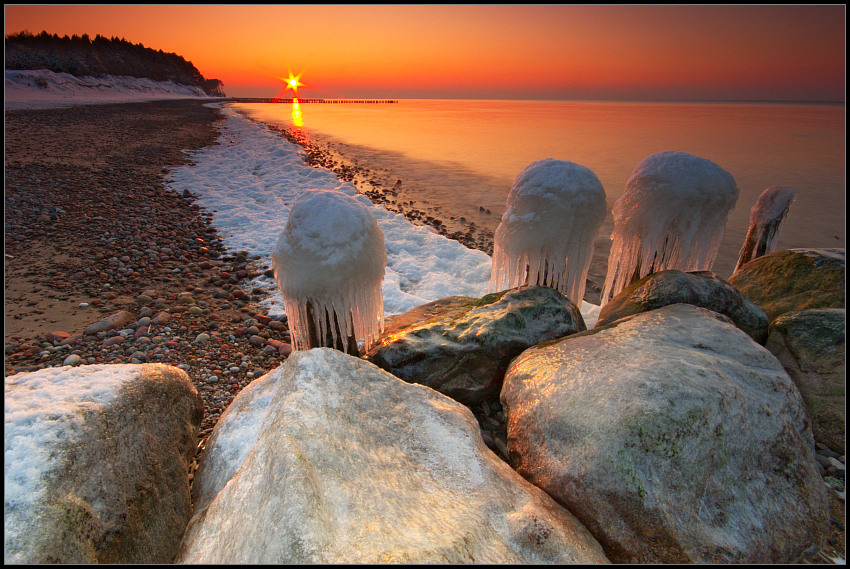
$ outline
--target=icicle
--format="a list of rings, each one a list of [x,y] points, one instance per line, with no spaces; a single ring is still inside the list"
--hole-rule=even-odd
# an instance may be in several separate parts
[[[579,306],[582,302],[595,238],[606,213],[605,193],[602,184],[590,169],[572,162],[548,158],[530,164],[517,177],[507,199],[506,210],[495,233],[493,261],[490,284],[491,292],[528,284],[546,285],[558,290]]]
[[[761,194],[751,210],[749,228],[736,265],[733,274],[749,261],[774,251],[778,241],[779,227],[786,216],[797,195],[797,189],[786,186],[773,186],[768,188]]]
[[[728,215],[735,206],[739,192],[733,177],[712,161],[682,152],[668,151],[651,155],[637,165],[626,185],[625,193],[613,206],[614,227],[606,277],[601,299],[602,306],[632,282],[653,272],[668,269],[687,271],[710,270],[717,255]]]
[[[292,206],[286,226],[279,236],[272,255],[274,274],[283,296],[295,350],[324,346],[335,347],[344,351],[356,353],[356,341],[362,340],[367,348],[376,342],[383,331],[383,302],[381,286],[387,261],[384,237],[374,217],[367,207],[356,199],[337,191],[313,190],[301,195]]]

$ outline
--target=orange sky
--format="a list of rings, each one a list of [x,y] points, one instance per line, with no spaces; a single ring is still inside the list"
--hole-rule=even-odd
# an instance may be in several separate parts
[[[781,100],[845,100],[845,5],[800,6],[698,6],[404,5],[400,6],[148,5],[5,5],[5,33],[21,31],[114,36],[185,57],[206,77],[222,79],[228,96],[276,96],[289,69],[302,75],[302,97],[452,98],[674,100],[758,99]]]

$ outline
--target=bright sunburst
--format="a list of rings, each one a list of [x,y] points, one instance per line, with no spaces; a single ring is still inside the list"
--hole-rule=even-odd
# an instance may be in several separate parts
[[[285,79],[281,77],[280,79],[284,81],[286,85],[284,92],[291,89],[297,97],[298,88],[306,85],[302,83],[301,84],[300,80],[302,73],[295,75],[289,70],[289,77]]]

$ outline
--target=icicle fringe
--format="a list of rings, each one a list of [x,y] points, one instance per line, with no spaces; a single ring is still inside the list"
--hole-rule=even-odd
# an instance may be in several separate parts
[[[309,349],[308,330],[312,329],[317,331],[321,342],[330,335],[335,343],[339,342],[344,344],[347,338],[352,336],[357,340],[363,340],[365,350],[377,343],[384,329],[384,311],[380,280],[345,291],[340,291],[339,295],[332,297],[308,296],[304,298],[284,298],[284,306],[290,322],[289,327],[295,351]],[[308,315],[307,306],[308,302],[312,307],[312,318]],[[336,320],[339,328],[330,324]],[[374,321],[369,315],[375,315]]]
[[[497,245],[494,250],[490,284],[490,292],[527,285],[537,285],[546,286],[556,289],[577,305],[581,304],[586,286],[586,277],[591,262],[593,245],[592,240],[585,240],[585,247],[575,247],[572,259],[564,254],[565,246],[556,251],[538,251],[533,254],[527,251],[512,256],[507,247]]]

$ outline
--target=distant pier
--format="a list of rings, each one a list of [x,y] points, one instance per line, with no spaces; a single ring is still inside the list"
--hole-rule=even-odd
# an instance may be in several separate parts
[[[397,104],[399,100],[385,99],[335,99],[311,98],[234,98],[227,99],[232,102],[247,103],[277,103],[290,104],[294,102],[303,103],[326,104]]]

